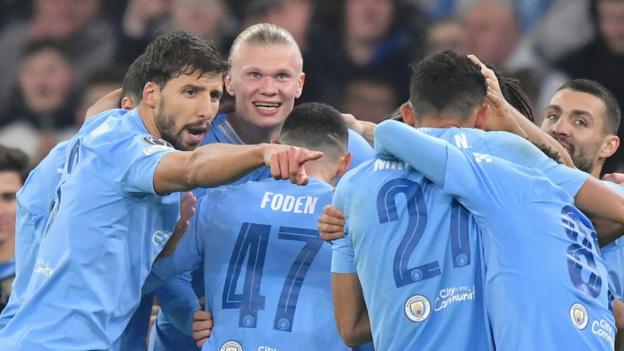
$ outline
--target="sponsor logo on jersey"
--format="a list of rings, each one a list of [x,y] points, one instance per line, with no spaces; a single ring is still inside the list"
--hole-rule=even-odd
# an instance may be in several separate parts
[[[54,272],[54,268],[51,267],[49,261],[41,260],[37,260],[36,263],[34,270],[34,273],[42,275],[46,277],[50,277]]]
[[[456,303],[473,301],[476,297],[476,291],[473,285],[472,287],[465,286],[456,287],[444,288],[440,290],[434,302],[434,311],[439,311],[448,307]]]
[[[431,305],[429,301],[425,296],[421,295],[412,295],[406,302],[404,307],[405,313],[409,319],[415,322],[422,322],[428,318],[431,312]]]
[[[583,330],[587,327],[589,318],[587,310],[583,304],[576,303],[571,306],[570,311],[570,317],[572,322],[579,330]]]
[[[615,328],[607,321],[603,319],[598,320],[594,320],[591,327],[592,333],[603,339],[604,341],[610,345],[613,345],[615,342]]]
[[[231,340],[229,341],[227,341],[221,346],[220,351],[243,351],[243,347],[238,342]]]

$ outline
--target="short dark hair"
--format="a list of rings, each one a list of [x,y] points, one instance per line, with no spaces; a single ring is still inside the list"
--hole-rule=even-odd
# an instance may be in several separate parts
[[[326,104],[322,103],[309,102],[296,106],[286,119],[281,131],[280,140],[283,143],[308,148],[314,150],[323,151],[328,158],[336,159],[347,152],[348,136],[348,129],[342,116],[336,109]]]
[[[601,84],[596,81],[587,79],[574,79],[563,84],[557,91],[560,91],[564,89],[568,89],[589,94],[599,98],[604,103],[606,110],[603,131],[608,134],[616,134],[617,136],[621,118],[621,112],[619,104],[613,93]]]
[[[0,171],[9,171],[18,173],[23,183],[24,183],[28,174],[29,168],[29,159],[27,155],[19,149],[7,147],[1,144],[0,145]]]
[[[225,73],[229,67],[228,63],[213,45],[207,41],[187,32],[177,31],[157,37],[151,42],[146,49],[130,66],[124,78],[123,86],[125,95],[136,99],[135,104],[141,100],[144,85],[151,81],[157,83],[162,89],[168,81],[182,74],[192,74],[196,72],[214,74]]]
[[[467,56],[459,54],[450,50],[431,55],[412,66],[412,74],[410,86],[410,101],[418,118],[425,114],[447,111],[453,112],[461,118],[468,118],[471,111],[478,105],[483,103],[487,91],[485,79],[481,73],[480,66],[471,61]]]
[[[136,105],[142,100],[142,92],[144,87],[148,80],[145,77],[141,76],[141,72],[139,71],[143,66],[144,56],[145,55],[141,54],[134,60],[128,68],[123,78],[122,85],[122,96],[131,98]]]

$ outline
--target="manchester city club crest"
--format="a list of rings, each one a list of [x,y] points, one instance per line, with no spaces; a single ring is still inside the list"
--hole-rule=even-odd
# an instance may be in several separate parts
[[[429,300],[425,296],[421,295],[414,295],[409,298],[406,302],[404,307],[405,313],[409,319],[415,322],[421,322],[427,319],[431,312],[431,306]]]
[[[221,346],[220,351],[243,351],[241,344],[233,340],[231,340],[226,342]]]
[[[583,330],[587,326],[588,322],[588,314],[587,310],[583,304],[576,303],[571,306],[570,311],[570,317],[573,323],[579,330]]]

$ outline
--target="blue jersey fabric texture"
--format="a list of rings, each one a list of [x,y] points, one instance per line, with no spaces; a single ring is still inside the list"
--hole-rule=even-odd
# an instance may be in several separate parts
[[[0,316],[0,331],[12,319],[21,303],[23,293],[32,275],[44,227],[54,199],[55,190],[60,180],[62,170],[65,164],[65,153],[69,141],[64,141],[55,146],[48,154],[30,173],[25,183],[17,194],[16,236],[15,240],[16,244],[15,263],[16,276],[12,286],[11,296],[7,305]],[[101,124],[110,115],[118,112],[110,111],[86,120],[84,125],[74,138],[92,130]]]
[[[160,196],[154,193],[153,177],[157,164],[164,155],[175,150],[164,142],[148,134],[136,110],[130,111],[117,110],[100,125],[89,132],[72,139],[66,147],[65,160],[59,184],[56,188],[54,204],[44,228],[32,276],[23,294],[23,300],[15,315],[0,333],[0,348],[16,350],[60,350],[110,349],[120,336],[140,302],[142,285],[149,273],[154,260],[165,244],[176,223],[179,213],[179,194]]]
[[[624,238],[621,237],[601,248],[602,254],[608,270],[610,282],[616,296],[622,298],[624,291]],[[606,185],[615,190],[624,196],[624,186],[608,182],[604,182]]]
[[[163,308],[159,313],[151,338],[154,339],[150,346],[150,351],[187,350],[197,350],[195,342],[191,337],[192,312],[199,308],[198,297],[203,296],[203,284],[193,284],[194,297],[190,291],[190,281],[181,276],[174,279],[158,289],[156,294]],[[204,139],[204,144],[216,143],[239,144],[244,144],[228,121],[228,114],[221,112],[215,117]],[[352,168],[367,160],[371,159],[374,155],[374,150],[360,135],[349,129],[348,148],[353,157],[350,168]],[[261,180],[271,177],[270,169],[266,167],[261,167],[232,183],[232,185]],[[205,194],[206,189],[195,189],[194,194],[199,198]],[[193,277],[203,276],[203,268],[199,267],[197,271],[193,272]],[[167,313],[169,303],[174,306],[171,310],[177,313]]]
[[[493,346],[484,305],[482,287],[484,266],[481,259],[478,229],[472,216],[450,196],[402,162],[374,159],[347,173],[338,185],[332,203],[344,212],[346,219],[346,236],[333,243],[332,273],[358,273],[369,315],[375,350],[492,350]]]
[[[291,350],[348,350],[335,328],[330,281],[330,245],[321,240],[316,229],[316,221],[324,205],[331,202],[332,187],[312,177],[309,184],[303,187],[272,179],[210,189],[197,203],[197,213],[174,255],[157,262],[153,272],[164,280],[179,271],[203,267],[205,287],[206,309],[212,311],[214,326],[211,335],[204,345],[204,350],[256,350],[260,349]]]
[[[613,316],[609,308],[609,286],[607,270],[598,247],[597,236],[590,221],[573,206],[574,201],[569,191],[554,184],[540,168],[522,166],[489,154],[459,148],[417,131],[406,134],[394,133],[399,130],[388,124],[375,133],[386,137],[376,140],[380,151],[403,155],[415,169],[431,177],[447,193],[457,198],[472,214],[479,224],[482,233],[483,251],[487,269],[485,284],[486,304],[495,340],[515,351],[532,349],[551,350],[571,349],[612,350],[615,331]],[[405,153],[404,149],[418,150],[412,153]],[[579,175],[577,183],[584,178]]]

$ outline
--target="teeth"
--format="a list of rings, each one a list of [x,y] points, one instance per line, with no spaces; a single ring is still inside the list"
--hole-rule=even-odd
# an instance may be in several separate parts
[[[268,103],[255,103],[255,106],[259,108],[270,109],[271,109],[279,107],[279,104],[275,103],[276,104]]]

